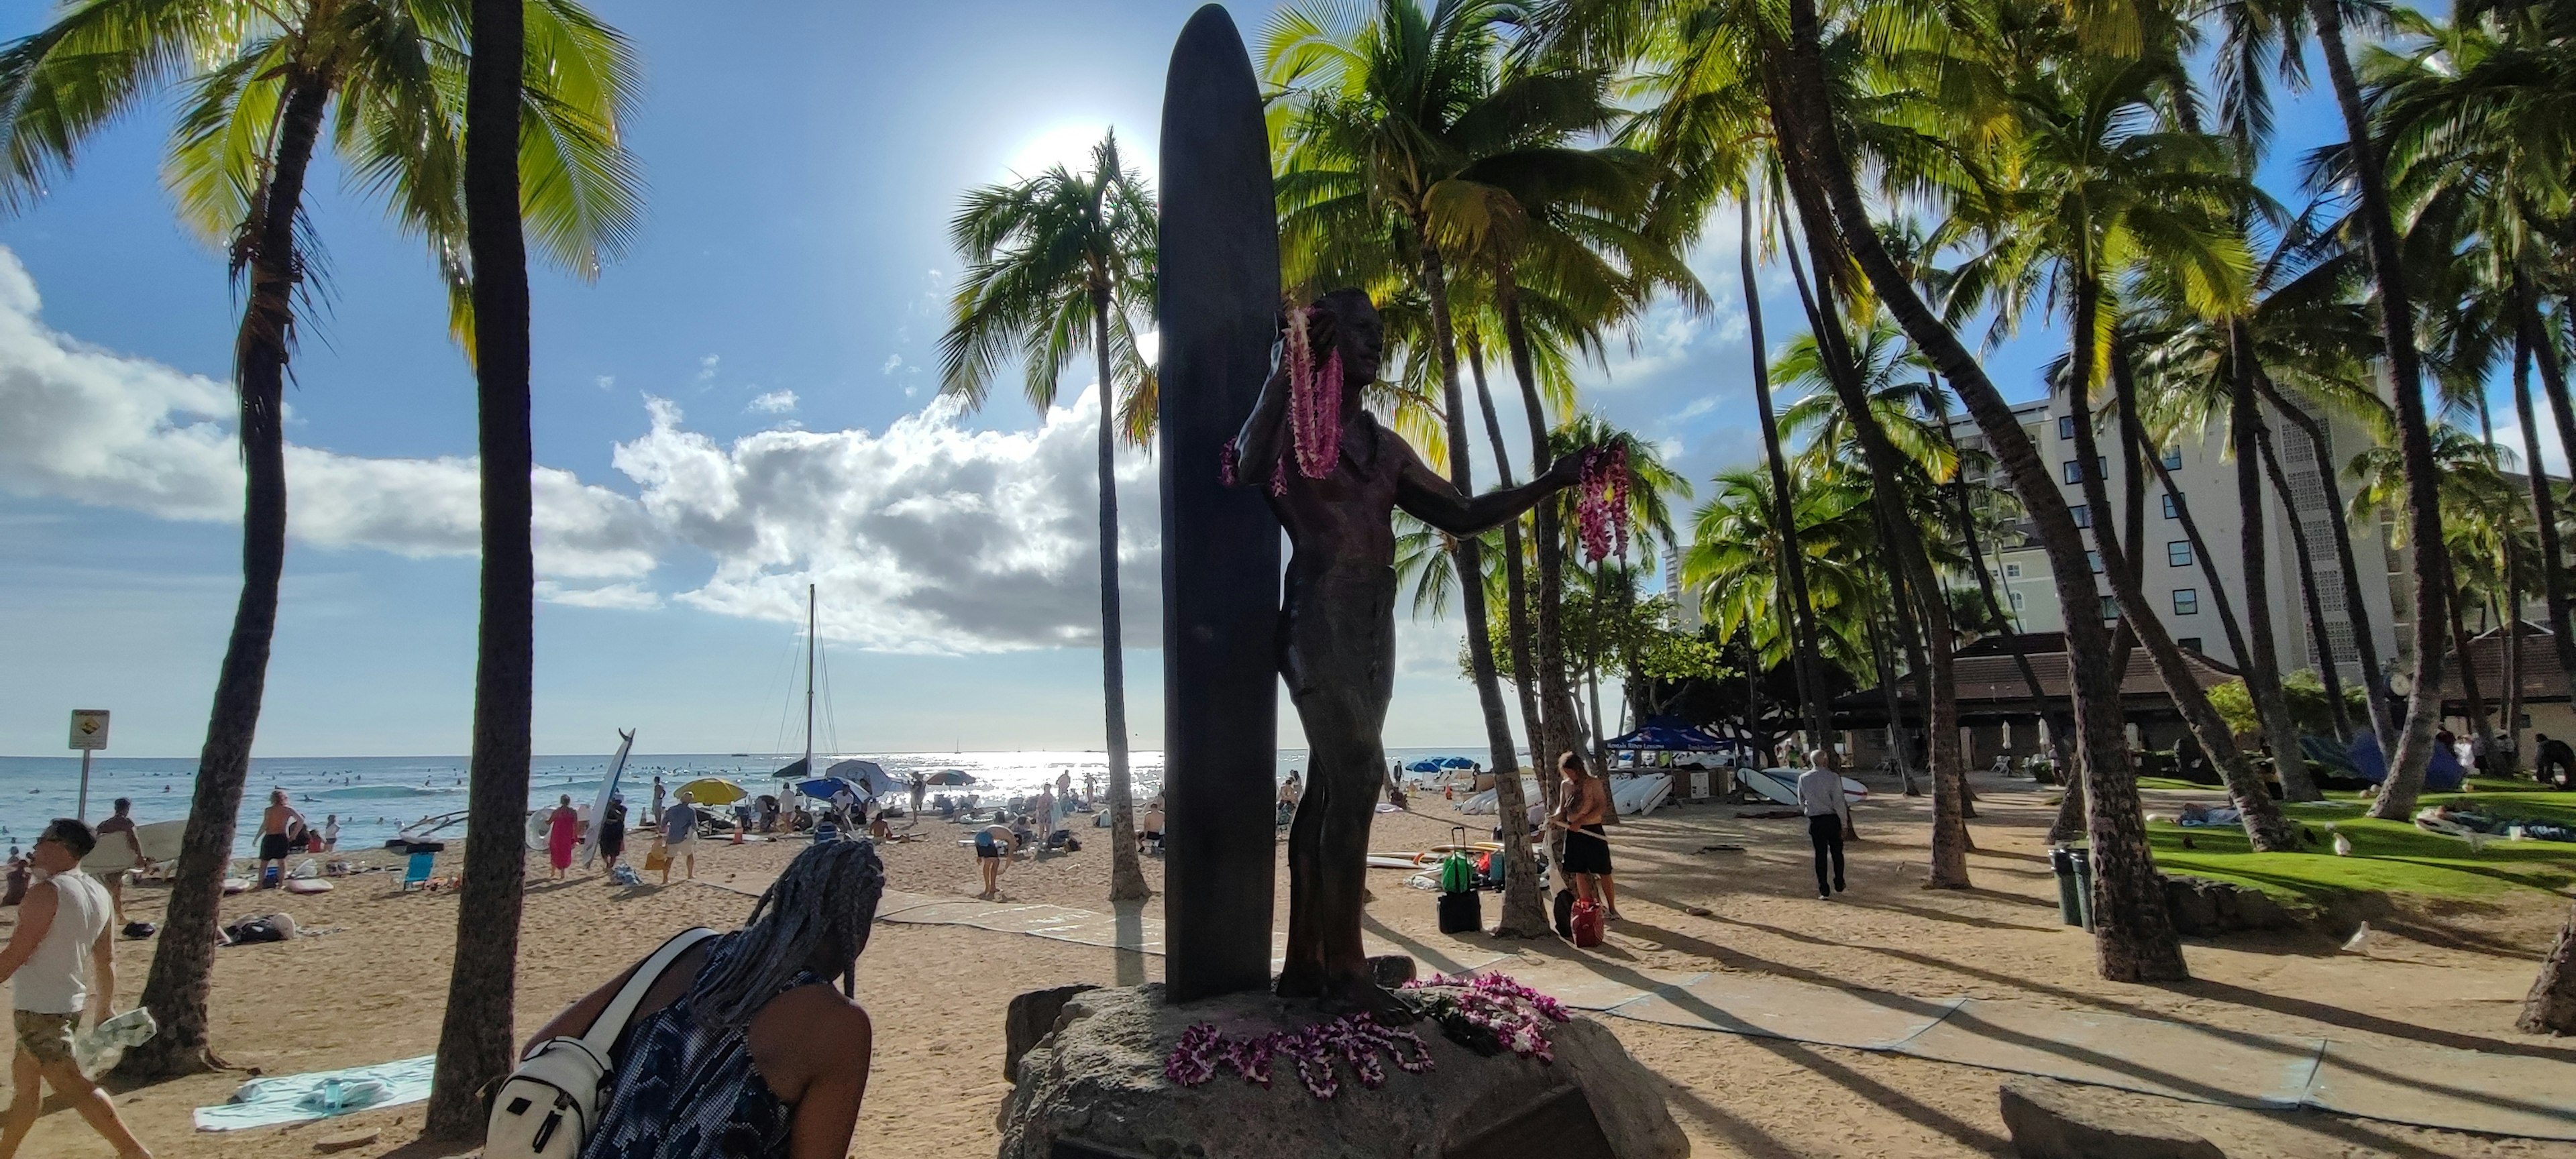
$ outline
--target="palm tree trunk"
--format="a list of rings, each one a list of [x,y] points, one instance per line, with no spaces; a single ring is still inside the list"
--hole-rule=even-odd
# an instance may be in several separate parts
[[[1812,736],[1824,737],[1829,726],[1821,706],[1821,664],[1818,634],[1806,586],[1804,560],[1796,530],[1794,496],[1781,443],[1769,380],[1768,355],[1752,251],[1753,225],[1752,197],[1749,191],[1740,200],[1739,273],[1746,306],[1754,386],[1766,459],[1772,481],[1774,521],[1785,541],[1779,559],[1792,614],[1791,625],[1794,663],[1801,691],[1801,708]]]
[[[1934,799],[1929,888],[1967,888],[1964,771],[1960,766],[1954,682],[1949,679],[1949,654],[1954,633],[1937,577],[1904,495],[1916,470],[1891,443],[1865,395],[1841,319],[1833,284],[1821,281],[1830,257],[1817,239],[1832,230],[1826,210],[1809,215],[1807,203],[1814,200],[1811,179],[1800,170],[1792,172],[1792,187],[1802,189],[1801,216],[1809,220],[1801,233],[1809,244],[1820,280],[1809,300],[1818,325],[1815,332],[1830,382],[1849,420],[1867,466],[1877,483],[1871,490],[1874,513],[1890,557],[1887,563],[1895,591],[1912,593],[1912,607],[1931,662],[1917,665],[1918,682],[1927,671],[1925,735]],[[1804,283],[1794,252],[1790,254],[1793,277]],[[1909,645],[1917,638],[1908,630]]]
[[[1893,627],[1884,630],[1877,614],[1863,618],[1863,626],[1867,632],[1882,695],[1883,708],[1888,718],[1884,733],[1890,753],[1900,772],[1903,796],[1920,796],[1920,791],[1913,782],[1906,753],[1903,731],[1902,700],[1892,655],[1887,638]]]
[[[2319,665],[2321,678],[2328,701],[2330,724],[2338,741],[2350,734],[2351,723],[2348,716],[2343,683],[2335,661],[2321,601],[2310,541],[2304,521],[2299,517],[2288,477],[2280,463],[2268,425],[2258,424],[2253,433],[2270,481],[2289,520],[2301,581],[2302,603],[2311,637],[2323,659]]]
[[[2065,605],[2074,610],[2095,591],[2081,534],[2030,438],[1975,357],[1925,304],[1877,236],[1848,160],[1835,137],[1815,0],[1789,0],[1790,43],[1765,45],[1774,91],[1769,102],[1788,156],[1816,172],[1839,236],[1884,306],[1955,390],[2004,467],[2029,512]],[[2103,663],[2111,651],[2109,631],[2095,618],[2072,614],[2066,618],[2070,673],[2086,778],[2094,879],[2097,967],[2104,978],[2123,981],[2179,980],[2189,976],[2151,859],[2119,707],[2118,676]]]
[[[1533,769],[1544,766],[1541,750],[1542,715],[1538,704],[1528,611],[1529,601],[1525,577],[1519,518],[1512,519],[1502,526],[1510,655],[1514,665],[1514,687],[1521,711]],[[1499,485],[1505,488],[1515,486],[1508,451],[1487,381],[1480,344],[1472,341],[1467,347],[1481,413],[1497,467]]]
[[[2257,367],[2257,384],[2269,402],[2307,437],[2317,468],[2345,595],[2345,610],[2364,684],[2365,707],[2381,753],[2393,752],[2397,727],[2388,717],[2387,691],[2368,608],[2362,599],[2359,567],[2352,544],[2342,492],[2325,424],[2281,394]]]
[[[2455,570],[2450,590],[2448,624],[2451,646],[2459,661],[2463,694],[2466,700],[2470,722],[2483,749],[2490,753],[2496,751],[2493,724],[2475,665],[2471,660],[2470,638],[2466,630],[2463,608],[2470,601],[2465,586],[2457,583]]]
[[[1604,660],[1612,653],[1609,638],[1612,622],[1608,616],[1608,563],[1606,559],[1595,563],[1593,572],[1592,631],[1584,667],[1584,682],[1588,696],[1593,767],[1606,777],[1608,765],[1607,727],[1603,714],[1600,695],[1600,670]]]
[[[1093,322],[1100,417],[1097,443],[1099,503],[1100,591],[1103,640],[1103,682],[1111,824],[1109,841],[1112,866],[1111,901],[1141,901],[1152,894],[1142,875],[1134,832],[1123,663],[1123,627],[1119,583],[1119,524],[1114,469],[1116,391],[1110,357],[1109,318],[1114,306],[1105,273],[1095,270],[1092,287]]]
[[[2523,591],[2509,583],[2505,601],[2507,613],[2499,617],[2506,634],[2504,638],[2504,701],[2502,713],[2504,736],[2504,746],[2490,750],[2488,776],[2517,777],[2520,771],[2518,756],[2521,746],[2523,703],[2522,637],[2518,612],[2523,600]],[[2509,538],[2505,545],[2505,573],[2509,578],[2516,575],[2513,543]]]
[[[2438,475],[2422,393],[2420,358],[2414,342],[2414,318],[2379,147],[2370,137],[2367,109],[2343,40],[2342,10],[2337,0],[2308,0],[2309,11],[2349,138],[2364,234],[2378,296],[2406,489],[2407,537],[2412,546],[2411,576],[2414,586],[2412,682],[2408,708],[2383,787],[2367,815],[2384,821],[2410,818],[2421,790],[2439,714],[2447,574],[2438,495]]]
[[[176,875],[141,1002],[161,1028],[156,1036],[127,1052],[116,1073],[131,1082],[162,1078],[224,1066],[210,1046],[207,1009],[222,890],[263,698],[285,554],[288,517],[282,424],[282,389],[294,326],[294,298],[304,267],[294,239],[308,171],[331,91],[327,77],[296,70],[287,79],[271,176],[247,230],[255,245],[247,261],[251,290],[234,349],[241,451],[245,472],[242,587],[217,683]]]
[[[1512,734],[1496,671],[1481,579],[1481,542],[1478,536],[1462,535],[1451,538],[1470,659],[1496,777],[1496,795],[1506,854],[1505,894],[1496,936],[1537,938],[1553,934],[1537,883],[1537,865],[1530,849],[1526,811]],[[1473,494],[1467,431],[1443,261],[1423,222],[1416,221],[1422,285],[1431,307],[1434,343],[1442,378],[1444,415],[1448,438],[1451,482],[1461,494]]]
[[[525,42],[523,7],[517,0],[475,0],[466,110],[465,189],[475,327],[482,526],[480,613],[464,879],[457,914],[457,939],[425,1130],[432,1138],[480,1139],[486,1124],[481,1089],[509,1071],[513,1057],[516,962],[524,897],[526,849],[521,836],[528,808],[532,730],[534,593],[530,352],[531,313],[520,208],[519,119]]]
[[[1574,749],[1575,711],[1563,643],[1563,547],[1561,531],[1562,493],[1542,499],[1532,509],[1532,544],[1538,575],[1535,603],[1536,678],[1540,701],[1537,742],[1531,761],[1550,813],[1557,808],[1561,779],[1555,772],[1559,755]],[[1496,263],[1496,293],[1515,379],[1520,391],[1532,446],[1530,465],[1533,479],[1553,468],[1554,458],[1549,441],[1545,406],[1538,389],[1528,333],[1519,307],[1516,285],[1509,263]],[[1552,865],[1560,858],[1562,834],[1550,829],[1547,838]]]
[[[2034,725],[2044,724],[2057,751],[2052,755],[2059,765],[2071,769],[2062,752],[2064,731],[2059,720],[2050,712],[2047,695],[2021,643],[2008,608],[1998,596],[1991,570],[1982,554],[1964,479],[1954,478],[1957,520],[1962,546],[1982,595],[1997,626],[1997,633],[2007,644],[2029,695]],[[2057,820],[2053,823],[2047,839],[2053,843],[2069,842],[2082,833],[2081,781],[2069,776],[2060,776],[2059,781],[2066,788]]]
[[[2547,371],[2558,367],[2553,343],[2545,346],[2550,335],[2542,328],[2537,308],[2528,295],[2527,281],[2517,268],[2515,286],[2517,317],[2513,382],[2517,417],[2521,430],[2537,535],[2541,550],[2545,600],[2554,650],[2569,694],[2576,697],[2576,635],[2570,631],[2570,600],[2564,572],[2564,548],[2559,532],[2553,486],[2542,463],[2536,417],[2529,386],[2529,367],[2534,357],[2545,354],[2542,364]],[[2564,377],[2544,372],[2544,388],[2557,378],[2551,397],[2562,439],[2576,421],[2566,404]]]
[[[2249,344],[2241,322],[2229,323],[2231,407],[2231,438],[2234,445],[2236,484],[2241,507],[2240,545],[2250,651],[2238,659],[2287,801],[2315,801],[2323,796],[2308,777],[2282,681],[2269,595],[2269,529],[2263,503],[2258,444],[2260,423]],[[2284,506],[2294,523],[2297,512]]]
[[[2111,583],[2120,617],[2147,651],[2169,696],[2192,734],[2225,781],[2232,803],[2240,810],[2251,848],[2261,853],[2295,850],[2295,838],[2268,791],[2234,741],[2232,731],[2214,710],[2154,607],[2147,602],[2116,531],[2098,517],[2093,526],[2095,545]],[[2096,512],[2108,510],[2107,486],[2102,477],[2090,413],[2095,328],[2089,321],[2100,308],[2100,284],[2088,273],[2078,271],[2073,292],[2071,365],[2076,371],[2068,391],[2083,493]],[[2069,621],[2082,617],[2080,608],[2069,608]]]

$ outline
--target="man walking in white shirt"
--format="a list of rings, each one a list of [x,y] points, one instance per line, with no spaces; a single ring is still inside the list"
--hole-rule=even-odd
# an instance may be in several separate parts
[[[1808,825],[1820,900],[1845,889],[1844,830],[1850,820],[1849,805],[1839,775],[1827,766],[1827,754],[1821,749],[1808,752],[1808,768],[1797,780],[1797,794]]]
[[[81,1072],[72,1055],[72,1040],[85,1011],[103,1018],[114,1002],[112,904],[104,887],[78,869],[79,862],[95,847],[95,834],[82,822],[66,818],[49,823],[30,851],[30,859],[45,878],[32,886],[22,902],[17,927],[0,957],[0,979],[14,980],[13,1100],[0,1120],[0,1159],[12,1159],[41,1114],[41,1085],[48,1085],[113,1146],[122,1159],[149,1159],[149,1152],[122,1123],[108,1097]]]

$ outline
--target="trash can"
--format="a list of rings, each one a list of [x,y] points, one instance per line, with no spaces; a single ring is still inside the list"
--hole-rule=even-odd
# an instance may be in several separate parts
[[[2089,857],[2089,849],[2083,848],[2069,849],[2072,859],[2082,928],[2090,932],[2094,927],[2094,916],[2091,910],[2091,889],[2093,878]]]
[[[2075,870],[2074,850],[2064,846],[2055,846],[2050,849],[2049,857],[2058,888],[2059,904],[2062,922],[2068,926],[2082,926],[2084,922],[2084,904],[2081,898]]]

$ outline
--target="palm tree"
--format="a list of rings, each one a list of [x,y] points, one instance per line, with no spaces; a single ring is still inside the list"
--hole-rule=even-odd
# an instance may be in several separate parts
[[[2401,820],[2411,815],[2431,753],[2432,733],[2440,711],[2439,690],[2448,581],[2439,528],[2440,510],[2432,430],[2423,401],[2422,361],[2415,343],[2416,317],[2381,143],[2374,139],[2366,98],[2346,43],[2342,0],[2305,0],[2304,8],[2287,0],[2249,0],[2229,7],[2220,57],[2240,63],[2231,71],[2255,119],[2268,123],[2261,61],[2276,57],[2281,71],[2295,82],[2306,79],[2299,41],[2313,31],[2348,139],[2343,155],[2349,181],[2360,202],[2355,221],[2372,274],[2399,448],[2405,468],[2407,537],[2417,545],[2409,567],[2415,590],[2412,691],[2385,787],[2368,812],[2373,818]]]
[[[1054,406],[1063,367],[1087,344],[1095,358],[1099,415],[1097,468],[1104,704],[1111,813],[1112,901],[1140,900],[1150,895],[1138,863],[1130,788],[1119,588],[1119,541],[1114,459],[1120,412],[1145,413],[1150,407],[1124,405],[1124,398],[1153,390],[1136,352],[1131,318],[1154,302],[1156,207],[1140,176],[1122,164],[1113,131],[1093,148],[1091,172],[1078,175],[1059,165],[1033,177],[971,190],[950,225],[952,239],[970,265],[954,297],[951,326],[941,340],[943,391],[980,408],[1001,361],[1015,353],[1023,360],[1026,397],[1040,410]],[[1114,364],[1132,368],[1126,377],[1113,374]]]
[[[1890,313],[1961,398],[2028,511],[2060,593],[2079,601],[2095,590],[2082,534],[2031,439],[1976,358],[1942,319],[1931,311],[1881,240],[1834,122],[1834,92],[1822,58],[1824,28],[1814,0],[1787,0],[1786,28],[1769,34],[1763,54],[1774,71],[1777,95],[1771,103],[1793,184],[1805,183],[1821,216],[1811,220],[1811,228],[1830,232]],[[2078,614],[2067,620],[2068,647],[2084,765],[2095,876],[2097,966],[2106,978],[2135,981],[2185,978],[2188,973],[2153,870],[2119,712],[2116,678],[2106,662],[2112,651],[2110,632],[2101,622]]]
[[[459,902],[457,941],[425,1128],[430,1137],[479,1139],[488,1121],[480,1091],[509,1071],[514,1055],[513,1012],[525,858],[520,825],[528,800],[534,666],[533,453],[530,419],[530,312],[518,153],[527,41],[522,0],[474,0],[465,112],[465,204],[473,313],[473,360],[478,381],[482,548],[482,579],[465,880]]]
[[[142,998],[162,1031],[126,1055],[119,1073],[141,1080],[219,1064],[208,1046],[206,1009],[218,905],[261,705],[285,557],[287,513],[282,394],[303,296],[319,261],[302,208],[311,161],[326,139],[361,189],[382,199],[402,230],[424,236],[450,287],[451,329],[469,335],[460,94],[469,56],[467,6],[367,0],[77,0],[44,29],[0,48],[0,209],[25,208],[98,130],[175,84],[185,88],[164,171],[187,228],[228,255],[231,274],[249,284],[233,353],[244,474],[243,584],[215,692],[169,910]],[[619,142],[619,124],[634,72],[622,38],[573,0],[530,0],[520,159],[528,183],[519,207],[547,258],[587,278],[631,238],[638,211],[637,173]]]
[[[1281,11],[1264,35],[1264,78],[1280,95],[1271,105],[1285,278],[1295,288],[1330,277],[1371,289],[1410,283],[1427,305],[1430,367],[1437,368],[1450,480],[1461,492],[1473,491],[1450,288],[1452,244],[1475,241],[1474,221],[1490,215],[1498,202],[1479,189],[1491,176],[1556,163],[1583,164],[1561,141],[1605,126],[1604,77],[1590,72],[1504,69],[1496,24],[1517,10],[1505,0],[1440,0],[1428,12],[1411,0],[1381,0],[1370,10],[1301,5]],[[1518,780],[1504,775],[1497,788],[1510,865],[1499,935],[1544,936],[1548,928],[1528,854]],[[1460,587],[1467,642],[1494,768],[1520,765],[1499,686],[1481,585]],[[1460,575],[1481,574],[1481,541],[1467,536],[1451,541]]]

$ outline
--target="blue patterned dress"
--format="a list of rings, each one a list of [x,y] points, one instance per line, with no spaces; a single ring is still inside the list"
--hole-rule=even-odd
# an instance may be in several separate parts
[[[783,1159],[788,1153],[792,1110],[774,1094],[754,1068],[745,1033],[714,1031],[695,1022],[692,1012],[704,980],[743,945],[740,934],[729,934],[716,941],[691,988],[672,1004],[628,1026],[615,1053],[618,1062],[613,1093],[603,1117],[582,1151],[582,1159]],[[808,971],[791,978],[778,993],[822,980]]]

